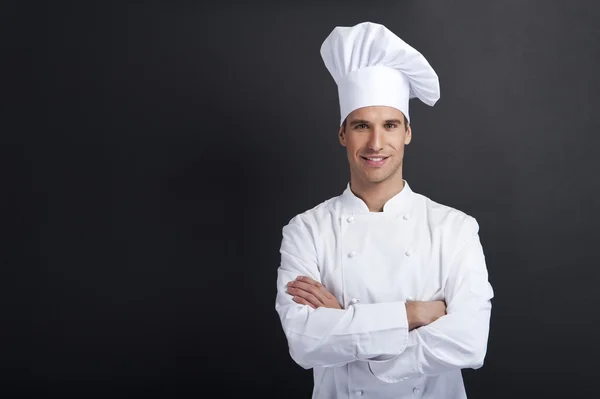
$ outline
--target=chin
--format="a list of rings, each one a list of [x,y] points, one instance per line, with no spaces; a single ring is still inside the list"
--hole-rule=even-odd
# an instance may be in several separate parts
[[[387,175],[379,175],[375,176],[371,175],[366,175],[365,177],[365,181],[369,183],[374,184],[380,183],[388,179],[390,177]]]
[[[387,180],[388,179],[382,178],[384,179],[375,179],[377,180],[371,179],[367,179],[368,183],[373,184],[378,184],[383,182]]]

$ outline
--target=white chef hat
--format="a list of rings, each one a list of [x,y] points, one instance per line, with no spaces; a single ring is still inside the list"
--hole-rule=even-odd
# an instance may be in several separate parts
[[[320,51],[325,65],[337,84],[341,117],[340,125],[353,110],[367,106],[390,106],[402,111],[409,122],[409,99],[418,98],[427,105],[433,106],[440,97],[440,92],[438,76],[423,55],[382,25],[369,22],[364,22],[351,27],[336,26],[322,44]]]

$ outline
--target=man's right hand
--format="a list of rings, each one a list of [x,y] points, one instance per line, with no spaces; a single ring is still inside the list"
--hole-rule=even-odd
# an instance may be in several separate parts
[[[409,326],[409,330],[430,324],[446,314],[446,305],[444,301],[410,301],[406,303],[406,308]]]

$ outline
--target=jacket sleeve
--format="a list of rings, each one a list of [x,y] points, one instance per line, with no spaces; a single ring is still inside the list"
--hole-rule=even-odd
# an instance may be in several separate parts
[[[281,262],[277,272],[277,282],[276,307],[287,341],[290,355],[297,364],[306,369],[314,367],[334,367],[360,360],[366,361],[377,356],[393,357],[403,352],[408,342],[408,325],[405,302],[394,302],[371,304],[358,304],[349,306],[345,309],[314,308],[294,302],[291,295],[287,293],[287,284],[301,274],[321,282],[316,250],[310,225],[297,215],[283,230],[283,236],[281,244]],[[343,305],[340,295],[336,295],[339,303]]]
[[[452,260],[444,294],[447,307],[447,314],[428,325],[410,331],[407,347],[402,354],[389,358],[370,359],[369,364],[370,371],[381,381],[392,383],[423,375],[436,375],[456,369],[470,368],[477,369],[483,366],[486,353],[491,313],[491,300],[494,295],[493,290],[488,281],[488,274],[483,250],[478,233],[479,227],[475,219],[469,216],[469,222],[466,236]]]

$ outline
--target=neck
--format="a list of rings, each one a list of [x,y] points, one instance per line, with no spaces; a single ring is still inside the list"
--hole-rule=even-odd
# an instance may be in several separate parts
[[[404,182],[400,173],[399,176],[395,176],[394,179],[378,183],[364,182],[359,181],[351,176],[351,190],[356,196],[365,202],[370,212],[382,212],[385,203],[404,189]]]

